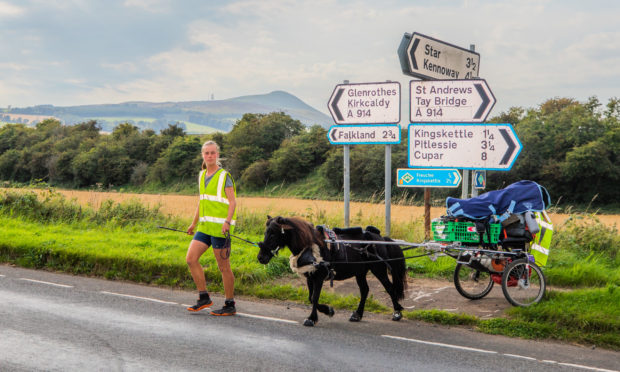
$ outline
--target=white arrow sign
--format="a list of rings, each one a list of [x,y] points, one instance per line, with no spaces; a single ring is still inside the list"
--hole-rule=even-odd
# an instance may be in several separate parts
[[[384,125],[339,125],[331,126],[328,132],[328,138],[331,144],[339,145],[340,144],[344,145],[355,144],[398,144],[401,142],[400,129],[400,125],[389,124]]]
[[[479,76],[480,54],[418,33],[413,33],[406,51],[406,57],[408,64],[409,74],[423,79],[471,79]]]
[[[485,121],[496,101],[485,80],[450,80],[410,81],[410,122],[481,122]]]
[[[382,124],[399,123],[401,110],[400,103],[400,82],[384,82],[382,83],[342,84],[336,86],[328,102],[328,108],[336,124]]]
[[[510,170],[522,149],[522,145],[510,124],[460,124],[456,123],[426,124],[413,123],[408,126],[408,161],[409,167],[437,168],[451,168],[489,170]]]

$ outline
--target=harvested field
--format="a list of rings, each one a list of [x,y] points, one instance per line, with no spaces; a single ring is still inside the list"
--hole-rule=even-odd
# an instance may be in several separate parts
[[[176,216],[192,218],[198,201],[197,196],[150,194],[136,194],[109,192],[57,190],[68,198],[75,198],[80,204],[85,205],[89,204],[95,208],[99,207],[104,200],[108,199],[119,201],[136,198],[146,205],[154,206],[160,203],[162,212]],[[238,197],[238,206],[242,209],[274,215],[295,213],[300,214],[313,210],[315,214],[320,211],[328,215],[343,215],[343,201],[330,201],[284,198]],[[415,206],[391,205],[392,221],[404,223],[415,220],[424,215],[424,208]],[[361,215],[366,216],[385,216],[385,208],[384,204],[376,204],[351,202],[350,209],[350,216]],[[601,222],[609,226],[620,226],[620,215],[597,215]],[[570,217],[566,214],[549,214],[555,226],[559,226]],[[445,208],[436,207],[431,209],[431,218],[435,218],[445,214]]]

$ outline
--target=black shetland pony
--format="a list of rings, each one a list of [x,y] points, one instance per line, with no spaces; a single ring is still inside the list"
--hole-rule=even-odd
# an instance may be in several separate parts
[[[369,290],[366,276],[369,270],[378,278],[391,298],[394,310],[392,320],[397,321],[402,318],[401,312],[403,308],[397,301],[403,299],[406,286],[406,271],[404,254],[398,245],[341,243],[338,247],[326,244],[324,234],[311,224],[299,218],[268,217],[264,240],[258,244],[260,248],[257,258],[260,263],[267,264],[280,248],[287,246],[292,254],[290,261],[293,270],[306,277],[312,311],[310,315],[304,322],[304,326],[314,326],[318,319],[317,310],[329,316],[334,316],[334,309],[330,306],[318,303],[324,280],[342,280],[355,277],[360,290],[360,300],[357,310],[352,313],[349,321],[360,321],[363,316],[365,303]],[[369,226],[365,231],[360,228],[334,229],[340,240],[390,241],[382,237],[377,229]],[[388,268],[391,272],[392,282],[388,276]]]

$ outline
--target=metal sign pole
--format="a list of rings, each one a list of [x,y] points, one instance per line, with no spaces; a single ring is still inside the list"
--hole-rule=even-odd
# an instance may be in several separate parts
[[[350,207],[350,145],[345,145],[343,146],[344,176],[344,223],[345,227],[349,227]],[[344,80],[343,83],[345,84],[349,84],[349,80]]]
[[[475,179],[474,174],[475,176],[475,172],[474,170],[470,171],[472,172],[468,171],[468,175],[470,172],[472,176],[471,189],[471,197],[475,197],[478,196],[478,191],[475,187]],[[471,51],[475,51],[475,44],[470,44],[470,49]]]
[[[385,145],[385,232],[385,236],[390,236],[391,222],[391,159],[391,145],[387,144],[389,145]]]

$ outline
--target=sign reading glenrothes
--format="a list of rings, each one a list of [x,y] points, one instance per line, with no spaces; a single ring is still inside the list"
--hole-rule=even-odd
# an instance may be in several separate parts
[[[521,150],[522,146],[514,130],[510,124],[469,124],[447,123],[423,124],[415,123],[408,126],[408,161],[409,167],[503,170],[510,170]]]
[[[336,86],[328,102],[328,108],[334,120],[338,124],[394,124],[400,122],[400,83],[396,82],[384,82],[382,83],[342,84]]]

